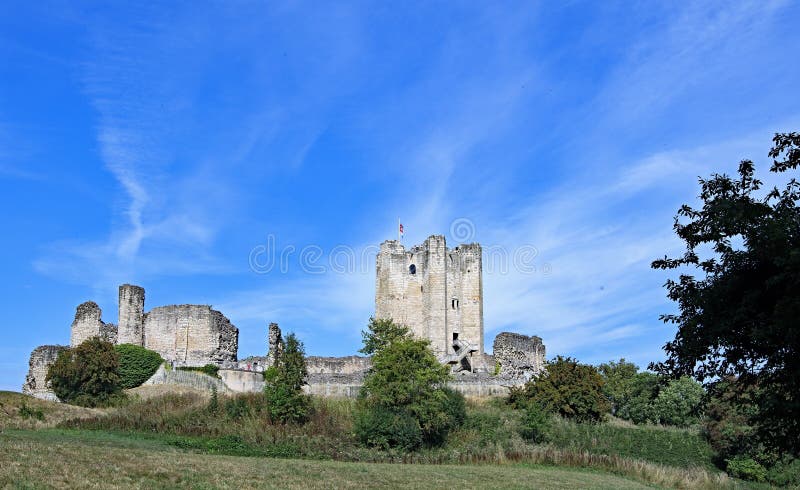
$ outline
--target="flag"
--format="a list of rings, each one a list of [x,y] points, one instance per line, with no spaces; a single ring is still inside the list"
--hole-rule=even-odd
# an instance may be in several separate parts
[[[399,226],[399,235],[401,238],[404,234],[404,228],[402,223],[400,223]]]

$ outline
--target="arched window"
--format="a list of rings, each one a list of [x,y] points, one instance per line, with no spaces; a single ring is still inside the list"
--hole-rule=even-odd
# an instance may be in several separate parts
[[[409,272],[411,275],[415,275],[416,273],[416,268],[415,264],[411,264],[409,267]]]

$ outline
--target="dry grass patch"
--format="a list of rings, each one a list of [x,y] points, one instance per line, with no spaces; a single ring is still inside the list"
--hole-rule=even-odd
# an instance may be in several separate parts
[[[71,419],[82,419],[101,415],[104,411],[80,407],[50,401],[42,400],[16,392],[0,391],[0,430],[9,429],[34,429],[52,427],[63,421]]]

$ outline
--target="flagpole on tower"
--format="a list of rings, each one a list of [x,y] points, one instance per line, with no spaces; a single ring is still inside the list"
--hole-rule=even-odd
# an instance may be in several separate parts
[[[398,219],[398,226],[397,230],[398,234],[398,241],[402,241],[402,226],[401,221],[399,216]]]

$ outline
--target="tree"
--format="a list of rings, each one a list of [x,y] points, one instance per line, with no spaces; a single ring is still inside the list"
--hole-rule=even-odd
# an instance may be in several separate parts
[[[621,401],[616,414],[619,417],[640,424],[648,422],[655,422],[657,419],[653,412],[653,403],[657,397],[661,388],[659,375],[649,372],[639,372],[629,382],[625,399]]]
[[[394,340],[408,337],[410,333],[406,326],[394,323],[392,319],[378,319],[370,317],[367,330],[362,331],[362,338],[364,346],[358,351],[366,355],[371,355],[381,350],[390,344]]]
[[[621,405],[625,404],[630,397],[631,382],[640,369],[633,363],[627,362],[622,357],[618,362],[612,361],[598,365],[598,370],[604,379],[603,393],[610,400],[612,413],[616,415]]]
[[[604,379],[594,366],[579,363],[573,358],[559,356],[547,363],[545,373],[541,376],[531,380],[520,389],[512,390],[510,398],[511,403],[523,409],[532,401],[547,410],[580,422],[597,422],[610,410],[610,404],[603,394]]]
[[[92,337],[76,347],[61,351],[56,360],[49,368],[46,378],[58,398],[63,402],[90,407],[107,404],[113,397],[121,392],[119,370],[119,357],[112,344],[97,337]]]
[[[700,384],[687,375],[678,379],[672,380],[663,388],[659,392],[652,404],[652,421],[666,425],[688,426],[698,421],[701,405],[705,392]]]
[[[356,433],[365,444],[387,448],[396,447],[407,450],[414,449],[423,443],[434,445],[442,443],[449,431],[462,423],[465,417],[464,397],[446,387],[446,382],[450,379],[449,368],[440,364],[430,349],[428,341],[414,338],[405,327],[394,324],[391,320],[377,320],[371,319],[367,331],[363,333],[364,345],[362,352],[373,352],[372,366],[365,379],[359,395],[355,426]]]
[[[639,368],[634,364],[621,359],[617,362],[613,361],[599,365],[598,370],[604,378],[603,393],[610,400],[612,413],[616,416],[636,423],[657,422],[658,418],[654,413],[653,404],[657,397],[661,388],[659,375],[648,372],[639,372]]]
[[[310,397],[302,392],[302,386],[306,383],[307,369],[303,345],[292,332],[282,342],[282,348],[276,359],[276,364],[265,371],[265,386],[264,390],[269,406],[270,417],[274,420],[284,423],[299,423],[307,421],[311,408]]]
[[[776,187],[760,195],[762,182],[756,178],[754,164],[747,159],[739,164],[738,178],[717,174],[708,179],[700,179],[702,207],[681,206],[675,219],[674,230],[685,243],[686,249],[682,256],[657,260],[651,265],[656,269],[680,270],[680,278],[667,280],[668,297],[678,303],[679,314],[662,315],[662,320],[678,327],[675,338],[664,346],[668,359],[651,367],[674,377],[691,375],[706,383],[733,377],[745,385],[758,386],[756,434],[762,442],[778,449],[795,453],[800,451],[800,362],[800,273],[800,183],[793,177],[781,191]],[[796,169],[800,161],[800,133],[776,134],[769,156],[774,159],[770,171],[778,173]],[[690,274],[693,268],[699,277]]]

